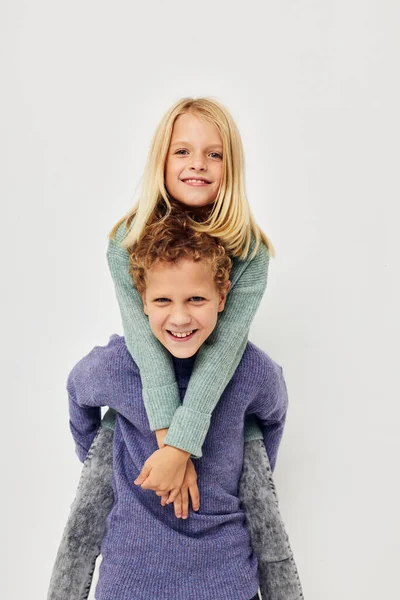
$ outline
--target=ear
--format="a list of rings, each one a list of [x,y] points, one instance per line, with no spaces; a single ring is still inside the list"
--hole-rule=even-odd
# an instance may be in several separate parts
[[[222,312],[224,310],[226,301],[227,295],[231,286],[231,282],[227,281],[225,285],[225,287],[219,294],[220,298],[218,306],[218,312]]]

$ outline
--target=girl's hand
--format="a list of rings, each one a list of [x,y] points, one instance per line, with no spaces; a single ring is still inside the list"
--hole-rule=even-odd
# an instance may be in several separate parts
[[[159,496],[163,496],[169,493],[169,500],[174,502],[179,493],[185,476],[186,466],[190,453],[172,446],[167,445],[164,447],[154,452],[145,462],[141,472],[138,477],[134,482],[137,485],[141,485],[142,489],[149,489],[155,491]]]
[[[199,492],[197,484],[197,474],[193,463],[191,459],[188,459],[184,478],[182,486],[174,502],[174,511],[176,517],[185,519],[188,517],[189,505],[189,494],[190,494],[193,510],[195,511],[199,510],[200,503],[199,500]],[[162,496],[161,505],[164,506],[171,502],[169,493]]]

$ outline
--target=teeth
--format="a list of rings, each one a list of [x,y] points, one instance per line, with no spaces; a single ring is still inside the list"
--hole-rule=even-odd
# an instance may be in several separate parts
[[[192,182],[196,183],[198,182],[203,183],[207,183],[203,180],[195,179],[187,179],[184,181],[188,182]]]
[[[193,331],[182,333],[175,333],[171,331],[170,333],[174,336],[180,338],[186,337],[190,335]]]

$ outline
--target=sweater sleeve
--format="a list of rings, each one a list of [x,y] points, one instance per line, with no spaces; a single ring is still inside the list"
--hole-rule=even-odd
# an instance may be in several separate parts
[[[248,413],[256,416],[262,432],[265,446],[272,471],[275,467],[279,446],[281,441],[285,425],[288,406],[288,394],[282,368],[272,361],[272,368],[269,368],[260,382],[256,382],[260,390],[256,397],[249,406]]]
[[[107,260],[114,284],[121,315],[126,345],[135,362],[139,368],[143,389],[143,399],[151,431],[169,427],[174,414],[180,403],[180,396],[171,355],[152,333],[147,317],[144,312],[142,299],[135,287],[129,272],[129,255],[126,249],[120,245],[125,233],[124,221],[117,230],[115,238],[109,241],[107,253]]]
[[[228,294],[224,311],[219,315],[216,327],[199,351],[183,402],[175,412],[167,434],[164,439],[164,443],[189,451],[194,458],[202,457],[202,446],[210,425],[212,412],[233,375],[242,357],[247,342],[250,326],[265,290],[267,282],[269,259],[268,248],[261,243],[255,258],[244,261],[235,260],[231,276],[231,288]]]
[[[101,424],[101,411],[100,407],[102,404],[95,391],[91,360],[91,353],[75,365],[68,377],[67,386],[69,409],[69,425],[75,444],[76,453],[81,462],[84,462],[90,447],[98,431]]]

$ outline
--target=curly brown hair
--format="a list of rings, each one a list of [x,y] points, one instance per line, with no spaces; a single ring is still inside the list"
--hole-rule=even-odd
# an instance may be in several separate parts
[[[155,215],[154,221],[147,225],[139,241],[129,248],[130,264],[129,272],[139,293],[144,293],[146,286],[146,271],[155,264],[161,262],[176,263],[182,259],[190,259],[196,261],[206,261],[211,266],[216,287],[219,291],[223,291],[226,283],[229,279],[232,262],[221,241],[205,233],[196,231],[190,226],[189,215],[188,211],[180,210],[175,206],[171,212],[160,219],[160,215]]]

